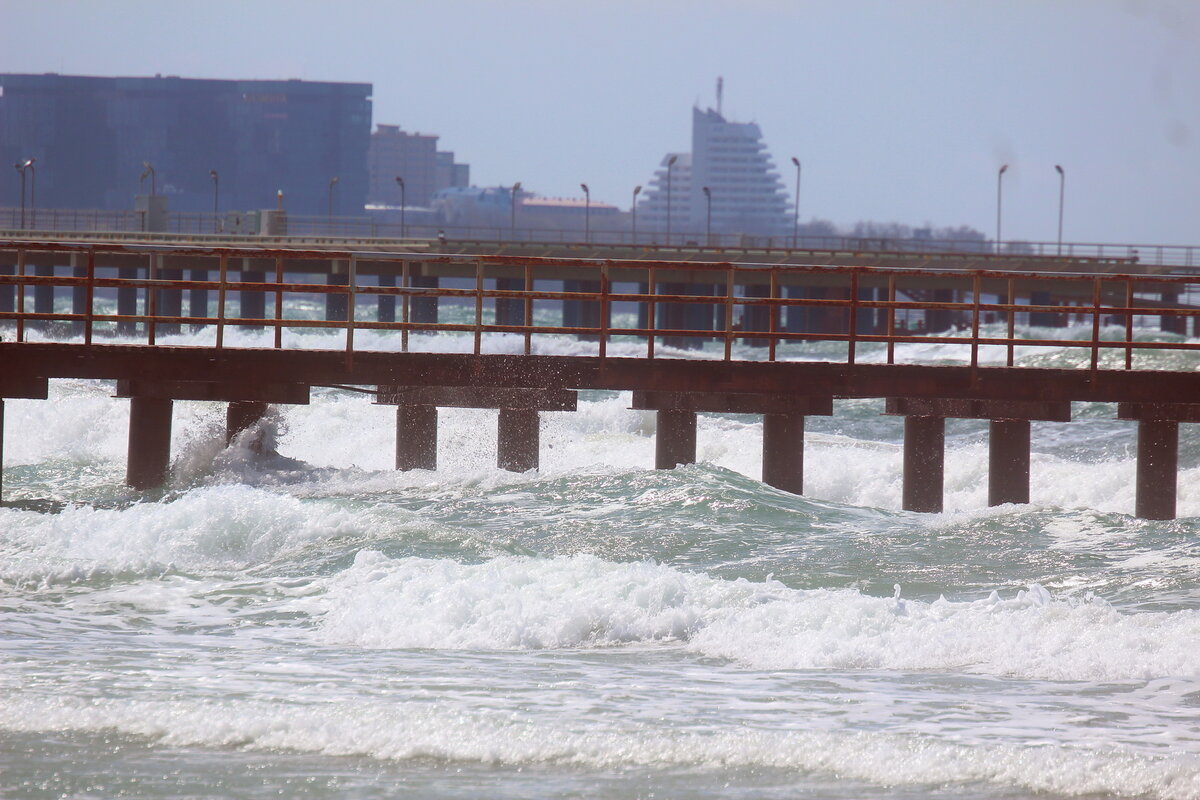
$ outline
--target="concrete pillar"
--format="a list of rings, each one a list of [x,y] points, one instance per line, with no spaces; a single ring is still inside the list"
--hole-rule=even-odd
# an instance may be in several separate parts
[[[346,294],[325,294],[325,320],[330,321],[344,321],[348,319],[348,298]],[[326,282],[328,286],[349,286],[349,276],[345,273],[331,273],[327,277]]]
[[[1138,424],[1135,514],[1140,518],[1158,520],[1174,519],[1176,515],[1178,448],[1178,421],[1142,420]]]
[[[413,297],[410,302],[410,321],[414,323],[433,324],[438,324],[438,297]],[[439,288],[439,279],[435,276],[411,276],[411,287],[418,288]]]
[[[34,287],[33,293],[34,305],[33,312],[38,313],[54,313],[54,301],[55,287],[48,285],[39,285]],[[34,268],[34,274],[41,277],[53,277],[56,269],[52,266],[48,267],[40,266]],[[42,321],[30,322],[31,327],[45,330],[53,323]]]
[[[263,319],[266,315],[266,297],[262,291],[255,291],[241,290],[239,294],[240,303],[239,316],[244,319]],[[241,276],[242,282],[251,283],[261,283],[265,281],[265,273],[256,271],[242,271]],[[246,329],[261,329],[262,325],[253,324],[242,326]]]
[[[209,317],[208,301],[209,291],[204,289],[190,289],[189,294],[189,308],[188,315],[194,317]],[[194,269],[190,271],[190,281],[207,281],[209,274],[208,270],[202,269]],[[193,329],[199,329],[205,326],[196,323]]]
[[[408,471],[416,469],[437,470],[437,428],[438,408],[432,405],[397,405],[396,470]]]
[[[228,403],[226,418],[226,446],[230,446],[239,434],[260,422],[268,410],[268,404],[264,402],[252,401],[236,401]],[[250,445],[250,450],[261,454],[263,447],[262,439],[260,435]]]
[[[1187,317],[1170,315],[1160,315],[1160,330],[1187,336]],[[1176,308],[1180,307],[1180,296],[1177,290],[1164,290],[1161,294],[1161,300],[1164,306]]]
[[[171,427],[173,401],[169,399],[135,397],[131,398],[126,483],[135,489],[144,490],[160,487],[165,483],[169,473]]]
[[[121,316],[135,316],[138,312],[138,289],[134,287],[120,287],[117,291],[117,313]],[[137,325],[133,322],[117,322],[118,335],[131,336],[136,334]],[[136,280],[139,276],[139,268],[135,267],[119,268],[118,273],[119,278],[123,280]]]
[[[497,462],[499,467],[508,471],[521,472],[539,469],[539,412],[531,409],[505,409],[501,408],[498,417]]]
[[[781,326],[782,330],[792,333],[802,333],[807,332],[806,319],[808,309],[801,306],[790,306],[783,309],[782,314]],[[795,286],[784,286],[783,291],[784,297],[791,299],[803,298],[807,296],[805,287]]]
[[[81,317],[87,313],[87,286],[77,286],[72,288],[72,313]],[[77,321],[72,323],[71,327],[73,336],[83,336],[84,328],[86,323],[82,321]],[[74,278],[87,279],[87,267],[74,267],[72,272]]]
[[[954,328],[954,312],[948,310],[930,309],[925,312],[926,330],[932,334],[944,332]],[[932,302],[954,302],[954,289],[933,289],[932,294]]]
[[[1050,312],[1030,312],[1029,321],[1030,326],[1051,327],[1066,327],[1067,323],[1066,315]],[[1055,299],[1049,291],[1031,291],[1030,296],[1030,305],[1056,305]]]
[[[12,312],[16,310],[16,287],[11,285],[0,285],[0,312]],[[16,266],[4,264],[0,266],[0,275],[11,276],[16,274]]]
[[[713,304],[674,303],[658,303],[658,328],[677,330],[713,330],[714,319]],[[667,283],[660,286],[662,294],[677,295],[712,295],[715,291],[713,286],[705,284],[695,285],[680,283]],[[704,338],[689,336],[667,336],[663,338],[665,345],[681,349],[702,349]]]
[[[1029,504],[1030,468],[1030,420],[990,420],[989,425],[989,505],[994,506],[1008,503]]]
[[[183,291],[176,289],[159,289],[156,304],[156,312],[158,316],[175,317],[182,316],[183,300]],[[157,325],[157,332],[169,335],[180,333],[181,326],[175,323],[163,323]],[[159,270],[158,277],[162,280],[182,280],[182,270]]]
[[[642,302],[637,304],[637,327],[641,329],[647,329],[649,322],[648,303]],[[649,291],[649,283],[636,283],[636,294],[647,294]],[[1200,317],[1197,317],[1198,325],[1200,325]]]
[[[861,308],[857,311],[856,334],[874,334],[886,332],[886,310],[874,308]],[[858,301],[874,301],[878,299],[886,299],[886,289],[860,288],[858,292]]]
[[[657,411],[656,442],[656,469],[672,469],[679,465],[696,463],[696,412],[688,410],[664,409]]]
[[[814,333],[845,333],[844,318],[840,310],[833,310],[826,308],[809,307],[805,311],[807,332]],[[808,299],[830,299],[831,288],[827,287],[812,287],[805,290]]]
[[[764,332],[769,330],[769,306],[748,305],[743,307],[742,328],[744,332]],[[761,298],[768,297],[771,289],[767,286],[752,285],[745,288],[746,297]],[[768,345],[769,340],[765,338],[748,337],[743,340],[751,346],[764,347]]]
[[[803,458],[805,417],[801,414],[772,414],[763,414],[763,439],[762,478],[763,482],[776,488],[796,494],[803,494]]]
[[[944,461],[944,419],[940,417],[920,416],[906,416],[904,429],[903,496],[902,505],[904,510],[922,512],[941,512],[943,507]]]
[[[525,325],[524,300],[518,299],[496,298],[495,303],[495,319],[497,325]],[[515,278],[497,278],[495,282],[497,290],[512,291],[523,290],[525,283],[523,279]]]
[[[383,322],[396,322],[396,303],[397,297],[394,295],[378,295],[377,304],[378,321]],[[382,287],[394,287],[397,285],[396,276],[393,272],[388,274],[381,274],[378,279],[378,285]]]

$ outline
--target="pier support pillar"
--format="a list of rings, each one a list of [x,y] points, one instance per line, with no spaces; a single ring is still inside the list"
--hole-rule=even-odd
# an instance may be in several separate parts
[[[138,297],[138,291],[136,287],[125,286],[117,288],[117,314],[124,317],[137,315]],[[127,336],[132,336],[136,334],[137,323],[130,321],[118,321],[117,326],[118,335]],[[137,280],[139,271],[137,267],[119,268],[118,275],[121,280]]]
[[[1178,448],[1178,422],[1171,420],[1141,419],[1138,424],[1135,514],[1141,519],[1167,520],[1176,518]]]
[[[941,512],[943,508],[944,461],[944,419],[940,417],[920,416],[906,416],[904,424],[903,491],[902,506],[904,510],[920,512]]]
[[[1031,424],[1029,420],[990,420],[989,425],[989,485],[988,502],[991,507],[1008,503],[1029,504]]]
[[[189,289],[189,316],[196,317],[209,317],[209,292],[205,289],[194,289]],[[191,281],[208,281],[209,271],[204,269],[192,269],[189,276]],[[193,330],[203,329],[204,325],[198,323],[193,325]]]
[[[410,302],[410,321],[414,323],[433,324],[438,324],[438,297],[413,297]],[[416,288],[429,288],[436,289],[439,285],[439,277],[433,276],[413,275],[410,279],[411,287]]]
[[[268,404],[264,402],[252,401],[236,401],[228,403],[226,417],[226,446],[231,445],[239,434],[260,422],[268,411]],[[260,435],[250,445],[250,450],[261,454],[263,447],[262,439]]]
[[[325,320],[330,321],[344,321],[348,319],[348,295],[339,293],[325,294]],[[349,274],[332,272],[327,277],[327,286],[349,286]]]
[[[1160,315],[1160,330],[1187,336],[1187,316]],[[1164,308],[1178,308],[1180,304],[1180,293],[1174,289],[1161,292],[1161,300]]]
[[[261,291],[240,290],[240,305],[239,316],[244,319],[264,319],[266,315],[265,310],[265,293]],[[243,271],[241,275],[242,282],[253,283],[261,283],[265,281],[265,273],[256,271]],[[242,327],[249,330],[262,328],[257,324],[247,324]]]
[[[173,401],[169,399],[136,396],[131,398],[126,483],[133,488],[143,490],[159,487],[166,482],[169,470],[171,429]]]
[[[769,332],[771,307],[764,305],[745,305],[743,309],[742,328],[744,332]],[[770,294],[770,287],[765,285],[747,285],[745,289],[745,296],[749,298],[767,298]],[[754,337],[748,337],[743,340],[752,347],[766,347],[769,343],[768,338]]]
[[[514,326],[525,325],[525,304],[523,299],[501,298],[495,298],[495,319],[497,325],[510,325]],[[523,279],[515,278],[497,278],[495,282],[497,290],[506,291],[519,291],[524,289],[525,283]]]
[[[156,304],[156,315],[166,317],[178,317],[183,315],[183,292],[179,289],[159,289]],[[181,325],[173,322],[159,323],[156,330],[162,335],[178,335],[181,331]],[[184,277],[181,270],[165,270],[156,270],[160,280],[179,281]]]
[[[12,312],[16,310],[16,287],[12,285],[0,285],[0,312]],[[11,276],[16,274],[16,270],[15,266],[4,264],[0,264],[0,275]]]
[[[397,405],[396,470],[408,471],[416,469],[437,470],[437,430],[438,410],[435,405]]]
[[[801,414],[783,414],[769,413],[763,415],[763,439],[762,478],[763,482],[778,489],[796,494],[803,494],[803,458],[805,417]]]
[[[34,289],[34,313],[54,313],[54,299],[55,287],[51,285],[36,285]],[[34,269],[34,275],[41,277],[53,277],[56,269],[52,266],[39,266]],[[37,323],[42,326],[50,323]]]
[[[379,322],[396,322],[396,301],[397,297],[394,295],[379,295],[377,301],[377,316]],[[396,279],[396,275],[394,274],[381,274],[378,278],[378,285],[381,287],[395,287],[397,284]]]
[[[522,408],[499,408],[497,439],[497,464],[502,469],[515,472],[523,472],[539,469],[539,414],[537,410]]]
[[[678,409],[662,409],[657,412],[656,439],[656,469],[672,469],[676,466],[695,463],[697,438],[696,431],[697,419],[695,411]]]

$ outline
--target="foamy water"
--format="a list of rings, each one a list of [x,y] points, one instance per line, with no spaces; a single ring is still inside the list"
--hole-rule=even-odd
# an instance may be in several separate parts
[[[123,487],[128,408],[103,382],[54,381],[50,401],[6,401],[4,507],[0,512],[0,797],[390,796],[457,797],[1200,797],[1200,433],[1181,425],[1180,520],[1154,523],[1133,518],[1134,428],[1106,405],[1076,404],[1074,423],[1034,423],[1031,505],[986,508],[986,423],[947,423],[946,514],[900,512],[902,421],[883,416],[879,400],[837,401],[832,418],[808,418],[803,498],[760,484],[761,422],[754,416],[701,415],[696,466],[653,471],[655,415],[631,409],[628,393],[583,392],[578,412],[542,414],[541,470],[520,476],[495,468],[495,411],[440,410],[439,471],[394,472],[395,412],[363,395],[318,388],[308,406],[277,407],[265,423],[269,454],[224,444],[221,403],[175,403],[172,476],[165,490],[142,494]],[[1029,349],[1018,356],[1043,365],[1073,366],[1076,353]],[[229,330],[230,344],[262,344],[268,335]],[[458,349],[468,338],[421,341],[425,349]],[[593,345],[563,341],[545,351],[564,353]],[[488,347],[516,346],[499,336]]]

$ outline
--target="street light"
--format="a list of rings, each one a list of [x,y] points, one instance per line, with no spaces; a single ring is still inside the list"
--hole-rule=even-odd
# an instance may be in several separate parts
[[[706,245],[711,246],[711,210],[712,198],[710,188],[703,185],[702,190],[706,200]]]
[[[667,162],[667,210],[666,233],[666,243],[669,247],[671,234],[672,213],[672,169],[677,160],[677,156],[672,155]]]
[[[790,159],[796,168],[796,182],[794,212],[793,237],[793,249],[797,248],[798,244],[798,227],[799,205],[801,178],[801,163],[796,156]]]
[[[214,225],[214,232],[218,231],[219,221],[218,223],[219,205],[219,175],[217,170],[211,168],[209,175],[213,182],[213,203]]]
[[[144,161],[143,164],[144,170],[139,177],[140,185],[144,185],[144,180],[148,175],[151,179],[152,185],[151,192],[151,196],[156,196],[156,172],[154,167],[148,161]]]
[[[406,197],[406,188],[404,178],[396,175],[395,180],[398,185],[400,193],[400,213],[401,239],[406,237],[405,215]]]
[[[590,191],[588,185],[585,183],[581,183],[580,185],[585,194],[585,243],[590,243]]]
[[[334,176],[329,180],[328,191],[327,216],[330,223],[332,223],[333,213],[333,204],[334,188],[339,181],[339,176]]]
[[[1002,198],[1002,178],[1008,167],[1006,163],[999,168],[997,182],[997,212],[996,235],[996,252],[1000,254],[1001,248],[1001,220]]]
[[[642,185],[638,185],[633,189],[631,206],[632,224],[632,230],[631,243],[636,245],[637,231],[637,198],[642,189]]]
[[[22,230],[26,227],[25,214],[26,207],[25,200],[26,170],[33,172],[32,188],[32,200],[31,204],[34,216],[36,215],[36,172],[34,166],[35,158],[29,158],[25,160],[15,163],[14,166],[20,173],[21,177],[21,209],[20,226]],[[35,221],[33,226],[36,227]]]
[[[1065,190],[1065,172],[1062,166],[1056,164],[1055,168],[1060,176],[1060,190],[1058,224],[1058,255],[1061,256],[1062,246],[1063,216],[1063,209]]]
[[[517,198],[522,186],[521,182],[517,182],[513,184],[511,191],[510,214],[510,226],[511,238],[515,239],[515,223]]]

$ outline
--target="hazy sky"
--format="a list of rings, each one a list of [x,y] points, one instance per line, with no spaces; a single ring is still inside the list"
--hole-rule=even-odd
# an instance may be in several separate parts
[[[712,0],[235,0],[0,0],[0,71],[13,72],[353,81],[374,83],[374,121],[441,136],[441,146],[470,164],[475,185],[522,184],[541,194],[580,196],[579,182],[588,182],[594,199],[628,207],[633,185],[646,183],[664,152],[690,149],[690,106],[715,104],[715,77],[724,75],[726,116],[759,124],[790,192],[794,190],[793,155],[803,162],[800,214],[848,225],[862,219],[942,226],[966,224],[995,235],[997,169],[1005,162],[1003,237],[1053,241],[1057,237],[1058,183],[1055,163],[1067,170],[1064,238],[1076,241],[1200,244],[1200,3],[1195,0]]]

